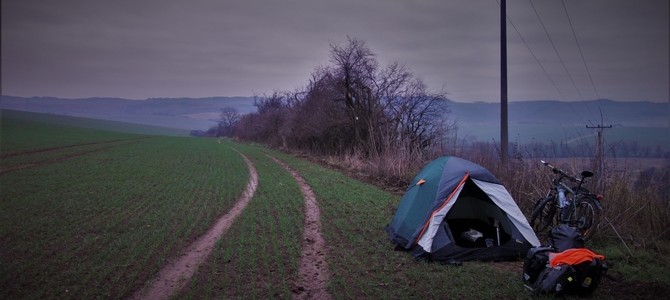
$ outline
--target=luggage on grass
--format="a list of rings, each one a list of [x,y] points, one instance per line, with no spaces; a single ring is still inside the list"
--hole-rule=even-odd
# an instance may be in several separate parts
[[[535,247],[530,249],[524,261],[523,279],[525,287],[535,293],[544,293],[571,294],[585,296],[591,295],[597,287],[602,276],[606,271],[608,267],[604,264],[605,256],[597,254],[585,248],[576,248],[570,249],[560,252],[553,252],[551,247]]]

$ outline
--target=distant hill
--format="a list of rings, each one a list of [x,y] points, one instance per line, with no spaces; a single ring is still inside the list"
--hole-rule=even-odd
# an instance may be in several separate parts
[[[189,130],[196,129],[206,129],[214,124],[221,109],[228,106],[237,108],[240,113],[247,113],[254,110],[252,97],[222,97],[200,98],[152,98],[145,100],[132,100],[116,98],[101,98],[67,99],[48,97],[34,97],[30,98],[9,96],[3,95],[0,101],[0,108],[16,110],[75,116],[118,121],[148,125]]]
[[[574,142],[587,139],[592,141],[594,133],[593,129],[587,129],[585,125],[593,125],[601,123],[601,111],[604,124],[614,126],[607,133],[607,141],[614,142],[621,140],[638,142],[643,145],[670,147],[670,104],[641,101],[622,102],[603,99],[590,101],[566,102],[549,100],[514,102],[509,102],[509,133],[510,141],[519,143],[557,141]],[[2,95],[0,102],[0,108],[16,110],[75,116],[189,130],[205,130],[214,125],[220,111],[223,107],[234,107],[242,114],[254,111],[253,97],[168,98],[152,98],[144,100],[133,100],[114,98],[65,99],[48,97],[36,97],[28,98]],[[482,102],[468,103],[449,101],[451,112],[447,117],[457,121],[459,137],[484,141],[499,140],[500,121],[499,116],[500,104]]]
[[[606,131],[606,143],[615,144],[621,141],[633,142],[646,146],[660,146],[670,150],[670,103],[638,102],[622,102],[607,100],[568,102],[546,100],[537,101],[509,102],[509,141],[523,144],[533,142],[565,141],[566,143],[593,142],[595,131],[585,127],[601,124],[601,111],[603,125],[611,125],[614,127]],[[479,102],[475,103],[450,102],[451,116],[457,120],[459,137],[484,141],[500,141],[500,104]]]
[[[87,118],[52,114],[1,109],[0,112],[0,120],[9,120],[9,119],[33,122],[37,122],[51,126],[64,126],[91,129],[114,132],[148,135],[179,136],[188,136],[190,132],[188,130],[172,128],[168,128],[132,123],[98,119]],[[0,122],[4,126],[4,122]]]
[[[667,127],[670,123],[670,105],[666,103],[659,103],[642,101],[636,102],[624,102],[602,99],[602,100],[567,102],[551,100],[535,101],[510,102],[508,107],[510,123],[526,124],[531,123],[570,125],[577,125],[582,126],[592,123],[600,123],[602,114],[604,123],[625,126],[648,127]],[[454,115],[460,120],[470,123],[491,123],[492,119],[499,120],[500,104],[479,102],[471,103],[463,103],[450,101],[450,106]]]

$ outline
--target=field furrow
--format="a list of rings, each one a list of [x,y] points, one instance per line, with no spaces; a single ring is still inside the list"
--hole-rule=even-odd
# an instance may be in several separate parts
[[[50,151],[42,151],[31,153],[31,155],[22,156],[16,160],[16,158],[2,159],[0,166],[0,175],[4,175],[10,172],[30,168],[40,167],[85,155],[102,151],[124,144],[135,143],[139,141],[122,141],[123,140],[111,142],[113,144],[100,147],[100,143],[95,143],[78,146],[77,148],[69,147],[61,148]],[[56,151],[58,150],[68,150],[66,151]],[[109,143],[101,143],[105,145]]]
[[[2,137],[0,141],[0,158],[4,158],[39,152],[48,152],[70,147],[77,147],[120,140],[143,138],[148,136],[122,132],[99,130],[84,127],[95,123],[95,121],[51,115],[1,110],[0,126],[2,130]]]
[[[39,153],[56,151],[71,148],[76,148],[85,146],[105,144],[112,143],[116,143],[122,141],[126,141],[122,139],[112,139],[114,140],[109,140],[97,142],[80,143],[76,144],[66,145],[54,147],[41,148],[25,151],[4,153],[0,154],[0,159],[4,159],[12,157],[19,156],[31,155]]]

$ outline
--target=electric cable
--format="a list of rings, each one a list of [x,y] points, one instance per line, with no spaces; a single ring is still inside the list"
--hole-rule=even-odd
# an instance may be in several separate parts
[[[507,20],[512,26],[528,50],[547,77],[552,84],[560,95],[564,101],[568,101],[563,93],[559,88],[555,82],[551,77],[543,65],[530,47],[524,38],[521,34],[516,26],[512,21],[509,16],[506,16]]]
[[[544,23],[540,17],[538,12],[533,3],[532,0],[529,0],[530,3],[543,29],[546,35],[549,40],[551,45],[555,52],[557,56],[572,84],[580,98],[583,102],[584,99],[581,93],[577,87],[575,82],[567,68],[554,43],[553,40],[549,34]]]
[[[602,122],[602,109],[600,105],[600,97],[597,90],[593,80],[592,75],[589,68],[584,56],[583,52],[572,23],[570,16],[565,5],[564,0],[561,0],[563,8],[569,23],[572,33],[580,54],[582,61],[587,72],[588,77],[591,85],[594,91],[595,96],[598,101],[598,105],[601,115],[601,124]],[[590,111],[588,104],[586,104],[588,110]]]

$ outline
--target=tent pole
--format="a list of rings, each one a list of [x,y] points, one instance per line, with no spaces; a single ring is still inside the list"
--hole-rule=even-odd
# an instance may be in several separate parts
[[[499,246],[501,245],[500,236],[499,224],[499,220],[495,219],[494,220],[494,227],[496,228],[497,246]]]

